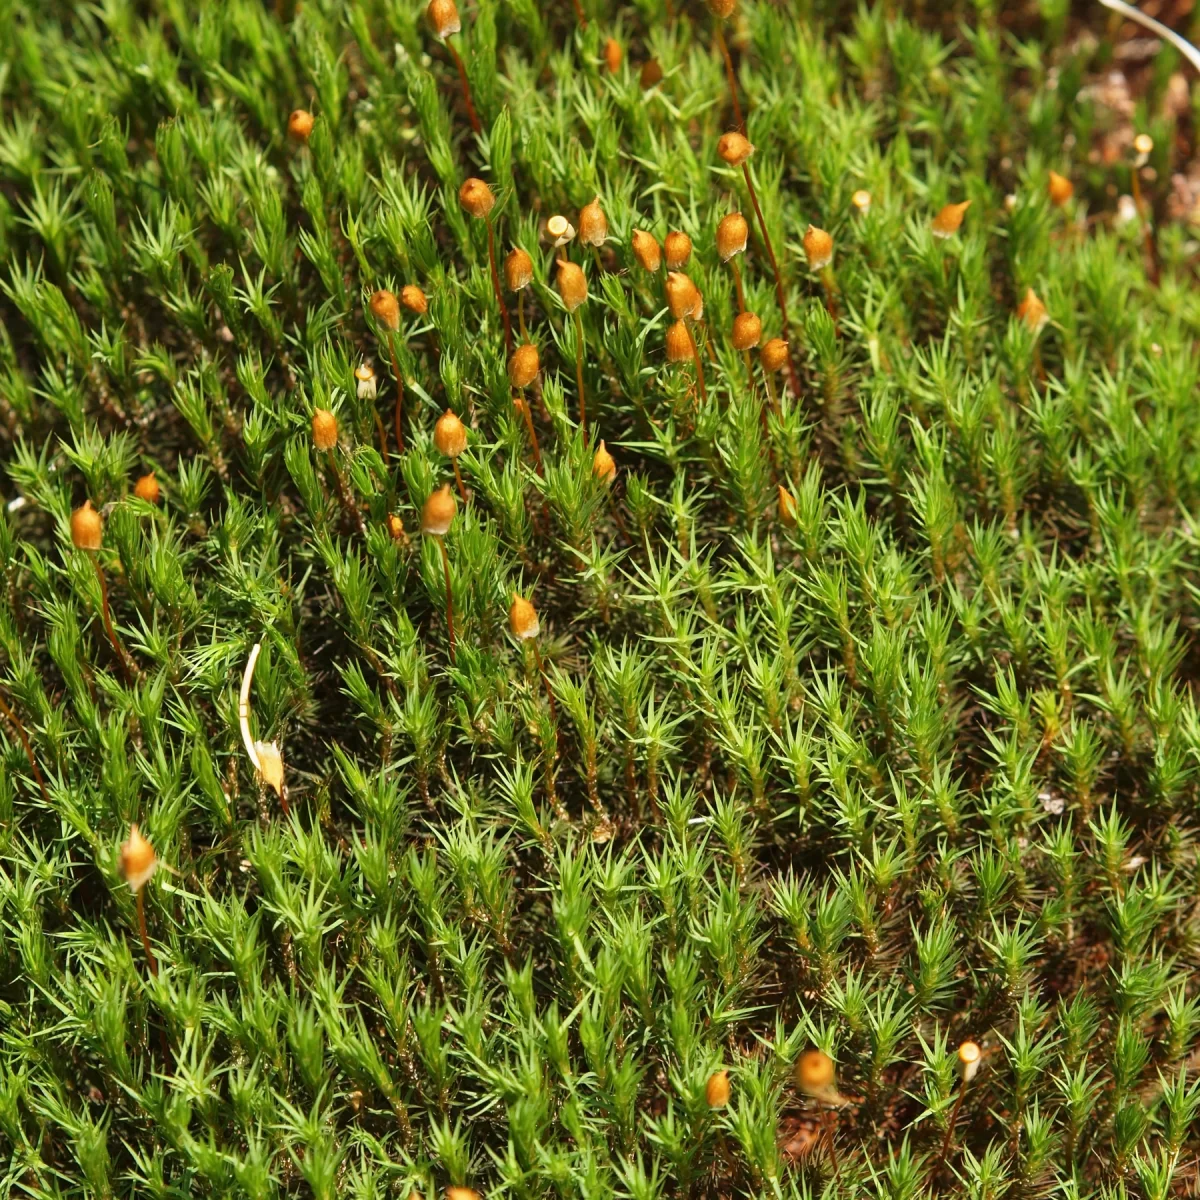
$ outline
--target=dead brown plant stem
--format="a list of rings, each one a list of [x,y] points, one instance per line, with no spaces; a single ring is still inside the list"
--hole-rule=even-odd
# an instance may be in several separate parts
[[[12,725],[16,731],[30,765],[32,773],[40,791],[44,803],[49,807],[51,803],[45,782],[33,752],[31,744],[24,726],[10,706],[0,697],[0,712]]]
[[[131,684],[137,673],[117,635],[111,619],[106,577],[97,555],[94,552],[90,555],[101,590],[101,611],[102,619],[108,638],[120,665],[126,684]]]
[[[748,162],[744,162],[742,166],[745,181],[763,239],[765,249],[774,275],[777,299],[783,326],[783,335],[787,345],[787,354],[790,380],[794,394],[798,399],[800,395],[799,377],[796,369],[790,341],[790,326],[782,277],[753,182]]]
[[[140,936],[151,974],[157,977],[158,973],[158,964],[150,944],[146,922],[144,897],[145,889],[144,885],[137,890],[136,903]]]
[[[451,576],[448,556],[443,537],[437,537],[437,541],[441,555],[444,572],[446,594],[447,620],[449,643],[449,653],[452,666],[456,665],[455,640]]]
[[[456,459],[451,460],[456,480],[458,490],[464,505],[468,503],[468,498],[463,479]]]
[[[503,325],[507,358],[511,358],[514,348],[510,318],[504,299],[496,262],[494,228],[490,215],[485,218],[487,227],[489,262],[493,287]]]
[[[736,127],[739,132],[744,132],[744,121],[738,97],[736,78],[732,61],[723,29],[723,21],[719,18],[714,17],[714,24],[717,43],[723,58],[726,72]]]
[[[460,79],[462,92],[469,122],[473,131],[477,135],[483,131],[474,106],[467,74],[464,64],[458,52],[447,37],[445,44],[455,63]]]

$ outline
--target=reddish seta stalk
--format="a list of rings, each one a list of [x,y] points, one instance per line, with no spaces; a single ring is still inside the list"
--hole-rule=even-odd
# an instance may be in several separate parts
[[[448,555],[445,545],[444,538],[438,536],[437,541],[440,550],[444,570],[446,597],[449,646],[449,656],[452,665],[456,665],[455,638],[451,576]]]
[[[494,229],[490,214],[485,218],[487,227],[489,262],[494,292],[501,316],[504,331],[506,351],[506,357],[511,358],[514,346],[509,313],[504,299],[496,262]]]
[[[16,731],[30,765],[31,771],[38,786],[43,802],[49,807],[51,803],[47,788],[41,771],[36,760],[31,744],[24,726],[10,706],[0,697],[0,712],[12,725]]]
[[[588,444],[588,432],[584,384],[583,364],[584,348],[584,334],[581,315],[577,307],[573,313],[576,330],[576,368],[580,422],[584,445]]]
[[[700,354],[699,344],[695,338],[693,338],[693,355],[701,401],[705,406],[707,403],[707,395],[705,375]]]
[[[726,72],[736,129],[740,132],[744,132],[745,126],[741,108],[739,103],[735,72],[725,36],[723,30],[723,21],[719,18],[714,17],[717,43],[723,58]]]
[[[106,578],[97,555],[93,552],[90,556],[98,579],[101,591],[101,614],[106,633],[121,668],[126,684],[130,686],[139,673],[120,642],[111,618],[108,592]]]
[[[142,887],[137,890],[136,903],[140,935],[150,971],[153,976],[158,976],[158,966],[156,958],[151,948],[145,915],[144,896],[146,887]]]
[[[400,369],[392,335],[388,336],[388,345],[392,367],[397,387],[397,393],[394,410],[394,430],[396,439],[398,454],[402,455],[406,452],[402,428],[402,419],[404,392],[403,378]]]
[[[482,128],[474,106],[467,74],[464,63],[456,49],[447,37],[445,44],[455,63],[460,79],[462,92],[469,122],[473,132],[477,135],[481,134]]]
[[[745,181],[775,280],[777,302],[782,320],[785,340],[787,340],[787,357],[790,379],[794,395],[798,398],[800,394],[800,385],[790,342],[790,326],[782,277],[753,182],[748,162],[743,162],[742,167]]]

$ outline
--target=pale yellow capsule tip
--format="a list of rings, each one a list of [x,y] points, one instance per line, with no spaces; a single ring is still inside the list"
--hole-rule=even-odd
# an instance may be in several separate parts
[[[281,796],[284,783],[284,768],[281,752],[277,744],[256,741],[255,748],[258,759],[259,774],[263,782],[275,792],[277,796]]]

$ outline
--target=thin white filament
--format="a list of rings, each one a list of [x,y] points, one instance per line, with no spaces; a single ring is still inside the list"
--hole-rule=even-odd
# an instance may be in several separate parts
[[[1200,50],[1177,33],[1155,19],[1143,13],[1123,0],[1101,0],[1102,4],[1134,21],[1174,45],[1192,64],[1200,73]]]
[[[254,741],[251,735],[249,723],[249,696],[257,659],[261,649],[261,643],[255,643],[250,653],[243,675],[239,700],[239,724],[244,743],[249,757],[256,771],[261,775],[262,771]]]

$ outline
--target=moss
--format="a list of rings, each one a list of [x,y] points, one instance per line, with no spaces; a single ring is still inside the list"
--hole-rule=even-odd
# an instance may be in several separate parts
[[[519,1197],[828,1196],[1179,1195],[1197,1154],[1196,823],[1197,339],[1200,310],[1185,210],[1192,128],[1169,46],[1143,67],[1132,30],[1066,6],[743,4],[722,24],[702,7],[476,4],[444,43],[412,2],[184,5],[111,3],[93,10],[7,5],[0,90],[0,1195],[372,1197],[459,1188]],[[152,842],[159,869],[122,879],[133,824]],[[448,410],[467,444],[444,458],[434,428]]]

